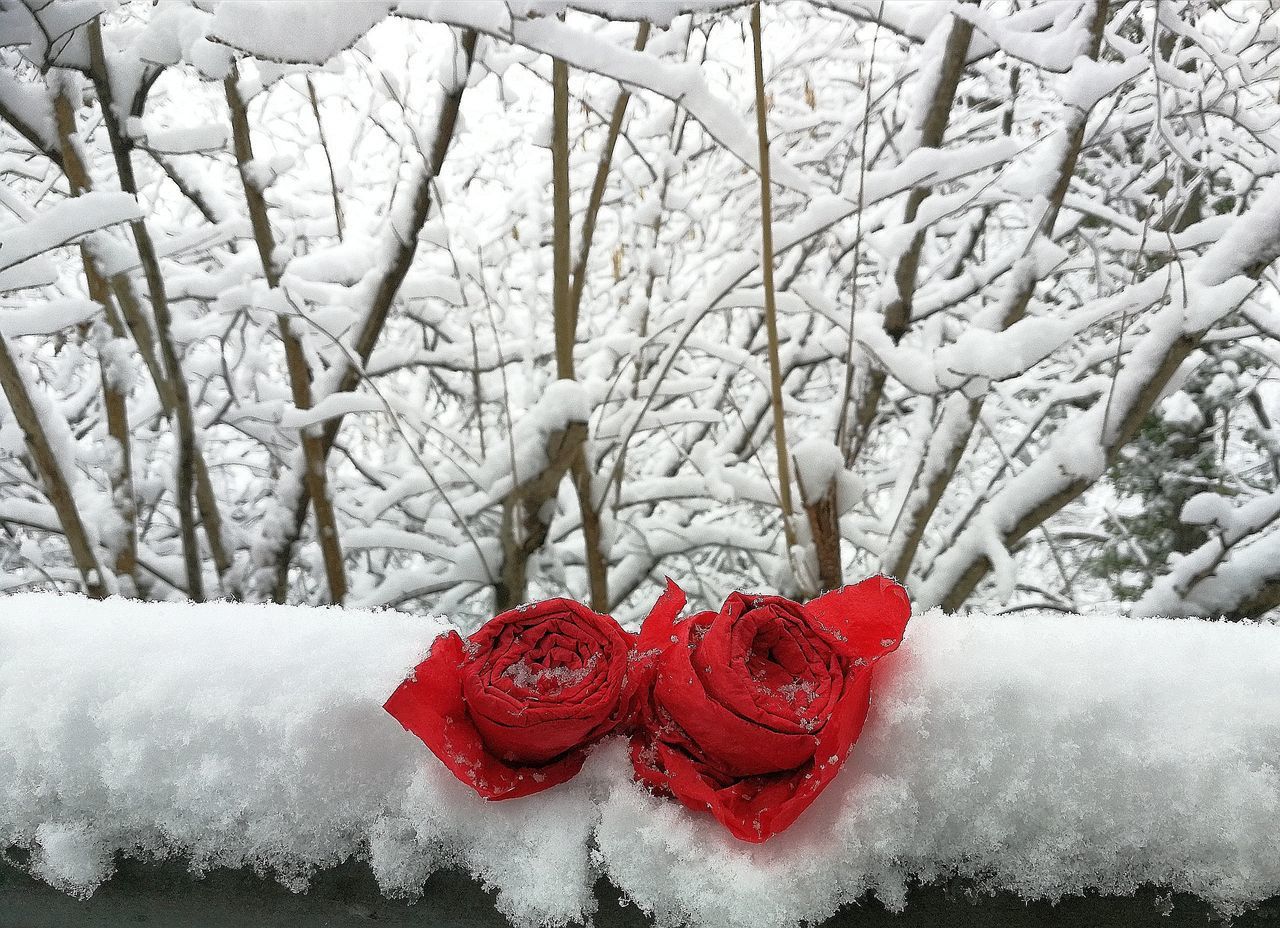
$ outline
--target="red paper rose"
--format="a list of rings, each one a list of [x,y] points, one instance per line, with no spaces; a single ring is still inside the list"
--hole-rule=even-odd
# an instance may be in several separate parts
[[[389,698],[384,707],[408,730],[419,737],[456,777],[487,799],[507,799],[531,794],[568,780],[581,769],[589,744],[611,732],[630,715],[632,690],[624,688],[634,639],[611,619],[568,599],[552,599],[500,614],[464,641],[455,631],[438,638],[427,657]]]
[[[898,647],[911,609],[904,588],[887,578],[878,576],[822,596],[804,605],[776,596],[730,595],[719,612],[702,612],[680,622],[674,621],[686,598],[671,581],[641,631],[638,655],[651,690],[640,731],[632,739],[632,761],[638,779],[692,808],[709,811],[739,839],[760,843],[791,825],[836,774],[859,735],[868,712],[873,662]]]

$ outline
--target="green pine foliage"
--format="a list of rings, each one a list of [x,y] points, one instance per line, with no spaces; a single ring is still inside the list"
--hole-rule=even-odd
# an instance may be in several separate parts
[[[1110,486],[1120,499],[1120,505],[1111,507],[1104,530],[1107,536],[1088,565],[1088,571],[1108,583],[1115,597],[1129,602],[1140,597],[1172,555],[1190,552],[1208,540],[1206,527],[1184,524],[1179,517],[1186,502],[1200,493],[1215,492],[1236,496],[1242,481],[1275,485],[1275,475],[1270,467],[1241,467],[1271,456],[1265,448],[1267,434],[1242,399],[1255,388],[1257,361],[1242,348],[1220,348],[1190,373],[1181,389],[1157,405],[1109,473]]]

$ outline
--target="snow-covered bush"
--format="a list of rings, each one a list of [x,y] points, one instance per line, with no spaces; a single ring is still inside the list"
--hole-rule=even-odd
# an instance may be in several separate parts
[[[1030,4],[789,0],[762,9],[759,137],[750,8],[725,0],[512,3],[2,2],[0,33],[0,584],[172,598],[386,605],[480,618],[499,606],[562,591],[623,615],[637,615],[669,573],[706,604],[741,586],[809,593],[881,569],[901,578],[924,605],[1083,609],[1131,596],[1159,611],[1260,616],[1280,602],[1275,518],[1249,515],[1229,539],[1193,526],[1182,543],[1127,546],[1127,521],[1144,499],[1107,473],[1151,436],[1149,416],[1196,383],[1219,390],[1198,452],[1217,454],[1211,490],[1247,507],[1275,493],[1275,256],[1280,250],[1278,13],[1259,3],[1069,1]],[[772,204],[761,203],[761,141],[768,142]],[[761,249],[765,218],[773,236],[767,280]],[[1152,508],[1174,520],[1183,497]]]

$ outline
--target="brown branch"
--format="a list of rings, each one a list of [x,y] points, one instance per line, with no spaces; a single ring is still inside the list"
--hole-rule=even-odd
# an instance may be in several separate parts
[[[265,196],[261,188],[248,174],[254,157],[247,108],[238,88],[239,70],[234,65],[223,83],[232,125],[234,154],[249,213],[255,241],[268,287],[273,290],[279,289],[281,276],[274,257],[276,246],[270,224]],[[326,451],[322,437],[317,429],[307,426],[300,430],[304,467],[303,476],[315,515],[317,536],[323,557],[331,602],[342,605],[347,593],[347,581],[341,543],[327,482]],[[300,339],[294,332],[288,315],[278,314],[277,318],[284,347],[293,403],[299,410],[312,407],[312,374]],[[274,601],[283,602],[287,599],[287,569],[277,580]]]
[[[335,171],[329,145],[326,138],[318,100],[313,81],[308,73],[305,77],[309,100],[316,123],[319,138],[328,169],[335,219],[337,236],[340,242],[344,237],[344,217],[341,205]]]
[[[596,217],[603,195],[609,165],[625,105],[621,97],[615,106],[608,139],[601,158],[583,226],[578,263],[571,277],[570,256],[570,181],[568,64],[553,58],[552,71],[553,107],[552,159],[553,239],[553,300],[557,374],[560,379],[575,380],[573,353],[587,261]],[[592,477],[586,457],[587,426],[566,430],[561,437],[561,452],[569,457],[574,486],[579,502],[592,608],[602,613],[608,610],[607,565],[603,556],[600,516],[593,499]],[[527,568],[505,563],[510,556],[527,558],[536,548],[528,547],[530,526],[520,526],[526,545],[518,549],[504,533],[503,589],[506,596],[524,596],[523,582],[518,590],[511,581],[522,578]],[[508,513],[512,506],[528,507],[532,501],[507,499],[504,503],[503,530],[509,531],[518,529]],[[547,527],[539,521],[539,546],[545,539]],[[551,468],[558,467],[558,458],[549,454]],[[507,576],[517,569],[520,576]]]
[[[576,331],[581,301],[585,287],[586,272],[598,215],[605,193],[612,160],[631,96],[630,92],[623,87],[614,103],[605,141],[601,151],[592,188],[583,220],[578,254],[573,271],[570,299],[572,325]],[[650,23],[641,22],[633,48],[641,52],[646,46],[650,31]]]
[[[953,14],[950,31],[943,49],[938,78],[921,128],[918,147],[922,149],[940,149],[942,145],[959,82],[964,72],[965,60],[973,30],[971,23]],[[906,335],[910,324],[919,266],[927,229],[922,226],[915,229],[911,239],[898,258],[891,273],[896,296],[884,309],[884,329],[895,345]],[[845,450],[847,463],[852,465],[860,455],[879,410],[887,375],[883,368],[874,367],[868,375],[866,388],[860,397],[853,418],[853,428],[845,430],[844,435],[850,446]],[[931,191],[926,187],[915,187],[908,194],[904,209],[903,223],[909,225],[917,220],[920,208]]]
[[[189,596],[198,601],[204,599],[199,547],[192,501],[195,495],[218,574],[222,578],[231,566],[221,538],[221,520],[213,494],[197,493],[197,471],[204,468],[197,444],[189,391],[172,331],[172,319],[158,257],[145,220],[135,220],[131,225],[150,296],[165,379],[168,383],[177,440],[176,473],[176,496],[185,570]],[[137,197],[138,188],[131,160],[132,144],[122,129],[114,100],[103,44],[100,19],[96,17],[89,22],[88,32],[92,80],[95,86],[122,190]]]
[[[772,200],[762,52],[760,1],[752,6],[751,21],[755,75],[755,98],[760,170],[762,253],[761,257],[765,302],[765,313],[773,411],[773,418],[783,530],[789,559],[796,544],[796,535],[792,521],[793,513],[788,451],[785,424],[774,274],[774,253],[772,227]]]
[[[220,220],[211,202],[205,193],[191,184],[190,179],[183,175],[171,158],[151,148],[146,148],[145,151],[170,179],[181,194],[194,205],[204,219],[212,225],[216,225]]]
[[[1182,335],[1176,339],[1160,360],[1158,366],[1125,411],[1111,436],[1103,436],[1105,458],[1108,466],[1116,461],[1120,452],[1137,432],[1143,419],[1158,399],[1169,381],[1182,363],[1198,345],[1200,339],[1193,335]],[[1023,511],[1001,536],[1006,546],[1014,545],[1090,487],[1096,481],[1088,477],[1078,477],[1064,483],[1054,492]],[[990,559],[984,553],[973,556],[939,600],[939,604],[949,612],[960,607],[991,568]]]
[[[1237,619],[1256,619],[1273,610],[1280,607],[1280,577],[1273,576],[1237,604],[1230,615]]]
[[[933,465],[922,484],[913,485],[897,517],[883,561],[883,570],[892,576],[907,577],[928,525],[962,461],[974,428],[984,406],[987,394],[967,399],[957,392],[944,404],[942,420],[932,434],[923,460],[932,459]],[[1052,238],[1054,226],[1069,187],[1082,147],[1088,114],[1073,106],[1065,106],[1068,126],[1061,156],[1056,167],[1044,212],[1029,237],[1023,255],[1025,260],[1041,237]],[[997,331],[1006,329],[1024,316],[1040,279],[1030,271],[1020,274],[1012,291],[1006,298],[993,328]],[[1107,16],[1108,0],[1096,0],[1089,29],[1090,43],[1087,53],[1090,58],[1097,59]]]
[[[529,558],[542,547],[546,540],[549,526],[541,514],[546,504],[555,498],[560,483],[585,444],[587,429],[586,422],[570,422],[566,428],[550,433],[547,445],[547,465],[529,480],[517,485],[504,497],[500,536],[503,548],[503,563],[500,577],[495,584],[495,610],[500,612],[515,608],[525,601],[527,593],[527,566]]]
[[[803,478],[800,483],[802,505],[808,519],[816,555],[820,592],[838,589],[844,585],[842,567],[838,501],[838,480],[834,479],[815,500],[806,497]],[[797,461],[797,473],[801,466]]]
[[[131,281],[126,274],[118,273],[106,279],[110,292],[150,374],[157,391],[163,413],[171,423],[175,422],[177,403],[172,385],[155,350],[156,340]],[[230,569],[231,559],[222,541],[220,515],[216,497],[204,456],[197,447],[194,460],[195,468],[194,476],[197,505],[204,521],[212,555],[219,574],[224,575]],[[233,596],[239,595],[234,588],[225,591]]]
[[[465,64],[456,86],[447,93],[442,105],[431,149],[426,155],[425,170],[414,187],[408,226],[398,248],[380,279],[370,306],[354,344],[355,352],[362,365],[367,363],[384,327],[397,293],[412,264],[417,248],[417,236],[426,220],[431,206],[431,182],[440,172],[453,137],[470,67],[474,57],[477,40],[476,33],[468,30],[461,35],[461,43]],[[338,389],[343,392],[351,391],[359,382],[362,373],[349,364]],[[326,428],[326,447],[331,446],[342,417],[335,417]]]
[[[568,65],[560,59],[553,59],[553,127],[551,151],[552,157],[553,243],[553,298],[557,377],[566,380],[574,380],[573,350],[576,340],[576,314],[571,303],[570,258],[569,148],[568,129]]]
[[[132,475],[132,445],[126,398],[118,380],[99,354],[99,373],[109,436],[116,446],[118,457],[108,468],[113,502],[124,529],[122,542],[116,554],[114,568],[118,576],[131,577],[137,587],[137,506]],[[77,135],[74,112],[64,85],[60,84],[54,99],[54,112],[63,167],[73,198],[92,189],[91,178],[76,146]],[[102,307],[113,338],[125,339],[126,332],[112,301],[108,284],[96,267],[87,246],[81,243],[80,252],[89,296]]]
[[[100,564],[75,501],[72,488],[42,424],[29,387],[12,353],[8,339],[0,332],[0,384],[21,430],[35,466],[45,486],[45,492],[56,513],[74,562],[88,594],[95,599],[105,598],[109,591],[104,570]]]
[[[416,179],[410,197],[410,211],[397,247],[385,266],[354,342],[354,353],[359,364],[344,358],[341,374],[337,378],[337,392],[350,392],[360,383],[364,369],[384,328],[399,289],[413,262],[418,243],[418,236],[428,216],[432,201],[431,182],[440,172],[453,137],[477,42],[477,33],[468,30],[461,33],[460,42],[465,64],[456,84],[447,91],[441,106],[434,138],[429,152],[424,152],[424,169]],[[274,576],[273,587],[279,589],[281,576],[286,576],[291,553],[300,535],[310,503],[310,495],[304,482],[282,501],[289,513],[284,528],[271,543],[266,555],[266,569]],[[345,416],[339,415],[326,421],[321,435],[326,458],[335,441]],[[289,494],[289,489],[278,487],[282,494]]]

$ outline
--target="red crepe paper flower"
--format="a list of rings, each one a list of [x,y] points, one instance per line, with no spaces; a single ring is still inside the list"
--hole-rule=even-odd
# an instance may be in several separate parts
[[[509,799],[536,793],[572,778],[584,764],[588,746],[629,720],[635,692],[626,684],[634,639],[613,620],[568,599],[552,599],[500,614],[464,641],[455,631],[438,638],[427,657],[387,700],[384,707],[408,730],[419,737],[457,778],[488,800]]]
[[[643,684],[650,689],[639,731],[632,738],[631,754],[636,778],[692,809],[709,811],[739,839],[759,843],[789,827],[835,776],[861,732],[869,707],[873,662],[898,647],[911,611],[905,589],[886,577],[876,576],[801,604],[776,596],[730,595],[719,612],[704,612],[676,622],[686,597],[671,580],[642,628],[637,652]]]

